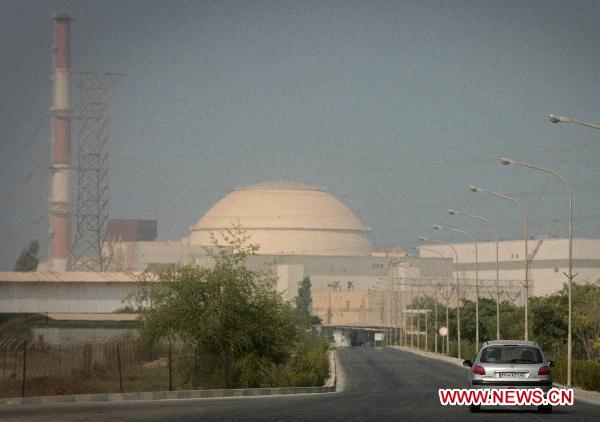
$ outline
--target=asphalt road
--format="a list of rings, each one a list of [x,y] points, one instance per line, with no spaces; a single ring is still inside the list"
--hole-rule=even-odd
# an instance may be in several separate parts
[[[121,420],[160,421],[358,421],[440,420],[449,421],[482,420],[520,420],[529,421],[549,419],[564,421],[600,421],[600,407],[580,402],[574,406],[555,408],[552,415],[537,414],[534,410],[492,410],[472,415],[466,407],[443,407],[439,404],[437,388],[465,387],[466,369],[443,362],[422,357],[403,351],[380,348],[351,348],[338,350],[338,366],[342,372],[342,392],[312,395],[157,401],[128,403],[79,404],[47,406],[16,407],[0,409],[0,420],[117,421]]]

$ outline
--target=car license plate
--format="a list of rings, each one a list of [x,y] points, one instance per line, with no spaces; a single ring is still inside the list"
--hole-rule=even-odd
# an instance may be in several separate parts
[[[513,372],[506,372],[502,373],[498,373],[498,377],[501,378],[523,378],[525,377],[525,373]]]

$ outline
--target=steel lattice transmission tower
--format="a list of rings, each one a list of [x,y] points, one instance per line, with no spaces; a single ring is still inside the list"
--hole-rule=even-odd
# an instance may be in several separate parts
[[[67,266],[68,271],[105,271],[110,263],[111,255],[103,249],[107,234],[108,201],[108,90],[124,74],[70,71],[70,78],[77,91],[77,100],[72,115],[77,122],[78,138],[78,149],[76,154],[77,190],[75,205],[75,229],[71,252]]]

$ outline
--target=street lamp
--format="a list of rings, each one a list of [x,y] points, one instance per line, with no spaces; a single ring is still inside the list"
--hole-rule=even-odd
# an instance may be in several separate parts
[[[492,222],[490,220],[483,217],[463,212],[456,211],[448,208],[448,213],[451,215],[463,216],[481,221],[485,223],[491,227],[495,237],[496,249],[496,286],[497,290],[496,305],[496,336],[498,341],[500,338],[500,310],[499,303],[500,299],[499,276],[499,258],[498,235],[497,226]]]
[[[457,252],[454,246],[449,243],[442,241],[434,239],[430,239],[423,237],[418,237],[419,241],[423,242],[428,241],[444,245],[449,247],[453,251],[455,258],[456,287],[457,297],[457,357],[461,360],[461,344],[460,321],[460,292],[459,273],[458,264],[459,266],[458,256]],[[447,342],[446,347],[447,353],[449,356],[449,315],[448,306],[446,306],[446,326],[448,329]],[[447,289],[449,289],[449,279],[447,279]]]
[[[568,339],[567,386],[571,387],[571,379],[572,345],[572,286],[573,278],[578,274],[573,274],[572,244],[573,242],[573,200],[572,191],[569,185],[563,177],[558,173],[549,169],[528,163],[522,162],[507,158],[501,158],[500,160],[503,165],[518,165],[532,169],[548,173],[558,178],[567,191],[569,200],[569,267],[568,274],[564,274],[568,279]]]
[[[479,291],[478,268],[478,252],[477,243],[473,235],[469,232],[451,227],[437,225],[433,225],[434,230],[441,230],[445,229],[454,232],[468,236],[472,241],[474,245],[475,251],[475,282],[476,292],[475,309],[476,313],[475,317],[476,327],[476,353],[479,349]]]
[[[524,217],[523,230],[524,244],[525,254],[524,258],[525,276],[524,280],[525,294],[525,308],[524,325],[525,323],[524,332],[524,339],[528,341],[528,310],[529,288],[528,275],[529,269],[528,246],[528,218],[526,209],[522,203],[513,197],[504,194],[489,190],[474,185],[470,185],[471,192],[483,192],[511,201],[521,208]]]
[[[588,127],[598,129],[600,129],[600,125],[585,122],[579,121],[566,117],[554,114],[553,115],[552,113],[548,115],[550,122],[555,123],[574,123]]]
[[[438,304],[439,300],[438,295],[438,285],[435,279],[435,272],[432,266],[432,279],[435,284],[435,339],[435,343],[434,349],[436,354],[438,351]],[[420,248],[435,254],[439,256],[443,259],[445,258],[444,254],[434,249],[422,247]],[[412,250],[420,250],[416,246],[412,246]],[[446,277],[448,281],[448,274],[447,272]],[[443,347],[442,350],[443,353]]]

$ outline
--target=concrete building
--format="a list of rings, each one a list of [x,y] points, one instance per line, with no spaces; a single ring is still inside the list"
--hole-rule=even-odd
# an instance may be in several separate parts
[[[530,296],[541,296],[550,294],[560,290],[567,279],[564,273],[568,273],[568,239],[541,238],[528,240],[529,266],[528,277],[530,289]],[[600,239],[576,238],[573,242],[573,273],[578,273],[573,282],[580,284],[600,283]],[[513,285],[518,286],[525,281],[524,240],[499,241],[499,277],[505,285]],[[479,278],[486,285],[495,284],[496,274],[496,251],[495,242],[477,242]],[[458,255],[459,278],[466,283],[472,283],[475,279],[475,247],[473,243],[453,243]],[[453,251],[447,246],[439,244],[429,244],[420,249],[420,257],[432,257],[439,256],[436,251],[455,261]]]
[[[473,300],[475,296],[475,278],[474,245],[469,243],[456,244],[458,263],[449,248],[438,244],[426,245],[415,258],[401,250],[375,251],[369,230],[349,208],[322,188],[287,182],[272,182],[236,189],[212,207],[182,240],[168,241],[110,241],[105,246],[112,259],[113,272],[101,273],[70,272],[0,273],[0,314],[91,315],[98,325],[106,315],[105,324],[118,324],[111,315],[124,306],[123,299],[135,289],[138,275],[141,271],[159,269],[174,264],[192,264],[210,268],[214,263],[209,250],[214,247],[212,237],[218,238],[235,226],[244,230],[252,242],[260,245],[257,254],[249,257],[246,264],[250,269],[272,273],[277,279],[276,288],[290,301],[296,296],[299,282],[306,276],[311,278],[314,312],[327,325],[361,327],[401,327],[403,310],[417,306],[420,301],[427,299],[455,307],[459,297]],[[539,239],[529,241],[531,295],[545,295],[559,290],[565,280],[563,273],[567,267],[567,239]],[[523,241],[500,242],[500,283],[503,294],[501,299],[524,303]],[[577,283],[597,283],[600,279],[600,239],[574,239],[574,260]],[[480,297],[496,298],[495,243],[478,242]],[[73,322],[64,318],[60,320],[54,319],[53,325],[83,324],[88,328],[90,321]],[[53,338],[72,338],[71,333],[61,337],[54,332]]]
[[[131,273],[67,272],[0,272],[0,314],[46,314],[57,313],[62,314],[69,313],[92,314],[112,313],[125,306],[124,300],[135,288],[139,276]]]
[[[212,206],[184,238],[172,241],[118,241],[109,243],[106,250],[112,254],[112,268],[116,271],[142,271],[175,263],[186,264],[206,264],[208,259],[206,249],[213,246],[213,235],[217,240],[234,226],[239,227],[249,236],[251,242],[260,246],[256,254],[263,256],[370,257],[375,251],[369,228],[362,223],[352,210],[322,188],[296,183],[279,181],[258,184],[236,189]],[[407,255],[401,251],[395,251],[396,256]]]
[[[107,229],[107,239],[113,239],[117,241],[154,241],[157,236],[157,220],[137,219],[109,219]]]
[[[444,269],[450,265],[450,261],[437,258],[395,257],[386,256],[366,257],[295,255],[255,255],[248,258],[246,264],[250,269],[273,273],[277,278],[277,289],[289,300],[293,300],[297,293],[299,283],[306,275],[311,279],[313,299],[313,312],[327,325],[381,326],[393,324],[399,320],[398,312],[414,299],[420,273],[431,279],[432,269],[442,273],[447,273]],[[52,329],[62,325],[70,330],[66,334],[40,332],[47,339],[73,337],[73,324],[89,328],[90,317],[98,324],[103,320],[113,327],[116,313],[128,304],[123,300],[136,289],[139,273],[123,272],[98,273],[94,272],[0,272],[0,314],[24,315],[41,314],[53,321]],[[196,264],[207,267],[213,265],[212,258],[205,254],[197,258]],[[90,332],[78,331],[87,338],[91,338]]]
[[[386,291],[365,290],[361,291],[351,291],[332,290],[328,291],[317,291],[312,294],[314,314],[320,317],[323,324],[327,325],[344,326],[362,326],[367,327],[378,326],[382,326],[385,319],[385,307]]]
[[[33,341],[40,343],[63,345],[86,343],[98,343],[107,341],[115,337],[127,334],[138,335],[138,314],[109,313],[48,313],[30,319],[29,323]]]
[[[399,267],[412,267],[417,275],[421,270],[417,267],[425,262],[440,262],[444,260],[410,258],[401,250],[375,251],[369,230],[349,208],[322,188],[287,182],[271,182],[236,189],[212,207],[183,239],[174,241],[134,240],[140,238],[137,222],[121,221],[111,227],[121,234],[113,236],[105,246],[106,252],[110,253],[113,272],[105,273],[49,272],[27,273],[0,273],[0,313],[10,314],[73,315],[93,314],[96,321],[101,320],[104,314],[108,322],[114,319],[112,313],[125,306],[123,299],[134,290],[138,274],[143,271],[160,269],[173,264],[193,264],[210,268],[214,263],[209,251],[213,244],[213,236],[218,239],[234,226],[240,227],[259,248],[258,253],[246,260],[249,268],[274,274],[277,279],[277,288],[290,301],[297,295],[298,283],[306,276],[311,277],[313,293],[346,290],[356,292],[353,296],[360,297],[362,292],[389,289],[390,281]],[[371,310],[374,305],[368,302],[366,324],[382,325]],[[76,324],[62,321],[53,319],[53,324]]]
[[[52,344],[69,344],[104,341],[137,329],[137,315],[119,313],[126,305],[125,298],[135,290],[139,275],[133,273],[89,272],[0,272],[0,332],[2,321],[21,316],[25,318],[34,341]]]

